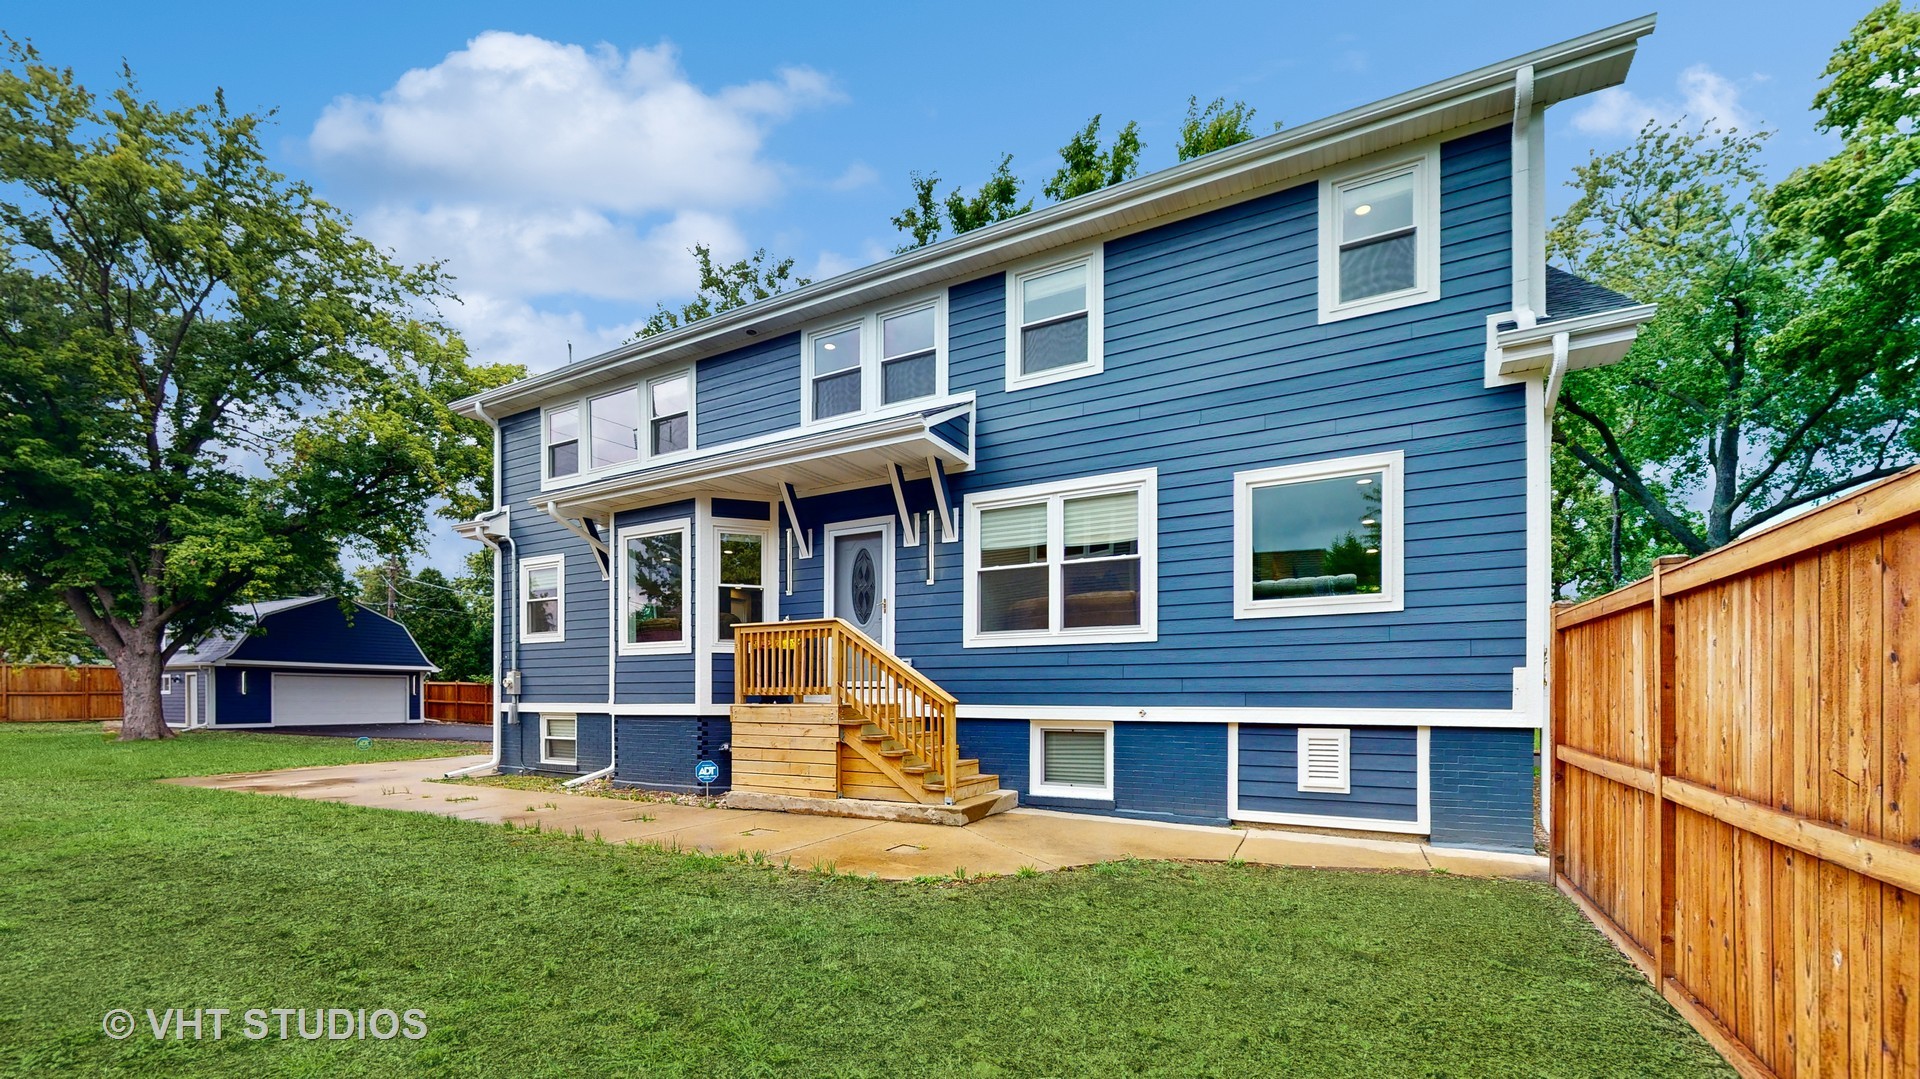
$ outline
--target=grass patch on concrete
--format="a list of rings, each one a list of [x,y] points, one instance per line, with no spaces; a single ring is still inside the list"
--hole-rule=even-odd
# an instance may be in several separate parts
[[[383,810],[160,784],[154,778],[469,752],[471,747],[204,733],[146,746],[102,742],[93,726],[0,725],[0,881],[0,1071],[35,1076],[62,1070],[109,1075],[1164,1075],[1729,1075],[1715,1056],[1563,899],[1544,886],[1463,878],[1139,863],[954,885],[877,883]],[[145,1009],[422,1008],[428,1033],[423,1040],[246,1040],[229,1019],[225,1037],[156,1041],[145,1028]],[[104,1012],[130,1008],[142,1028],[122,1042],[101,1033]]]

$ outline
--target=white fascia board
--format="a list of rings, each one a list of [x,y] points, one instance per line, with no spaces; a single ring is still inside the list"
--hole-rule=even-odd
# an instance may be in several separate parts
[[[682,361],[750,342],[743,332],[751,327],[757,336],[796,331],[807,322],[895,295],[959,280],[1029,256],[1137,227],[1140,223],[1223,201],[1393,145],[1512,112],[1514,80],[1524,68],[1534,70],[1533,104],[1542,107],[1624,82],[1639,39],[1654,31],[1655,17],[1647,15],[1304,125],[1268,135],[772,297],[453,403],[454,411],[475,418],[504,415],[536,406],[540,401],[664,363]]]

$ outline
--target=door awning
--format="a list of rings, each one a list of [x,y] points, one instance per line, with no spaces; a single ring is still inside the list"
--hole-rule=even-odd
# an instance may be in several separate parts
[[[972,469],[974,402],[968,397],[923,410],[819,426],[720,447],[673,462],[556,491],[543,491],[532,499],[536,506],[557,517],[580,519],[608,517],[615,512],[702,496],[780,501],[784,484],[796,498],[829,490],[888,485],[896,475],[927,477],[936,466],[946,474]]]

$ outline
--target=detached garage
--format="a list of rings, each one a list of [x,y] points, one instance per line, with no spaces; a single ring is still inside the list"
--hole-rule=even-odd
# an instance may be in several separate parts
[[[248,728],[420,722],[422,681],[436,670],[403,625],[364,605],[321,595],[243,605],[235,610],[252,624],[243,632],[210,637],[180,651],[168,665],[162,687],[162,702],[169,724],[178,727]]]

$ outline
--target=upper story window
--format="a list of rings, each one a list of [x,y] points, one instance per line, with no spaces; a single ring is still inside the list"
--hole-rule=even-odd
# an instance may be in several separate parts
[[[1155,472],[1147,470],[986,493],[969,498],[966,536],[965,645],[980,646],[1154,640],[1157,632],[1157,513]]]
[[[1403,157],[1386,164],[1375,162],[1322,179],[1320,190],[1320,317],[1323,322],[1434,300],[1439,297],[1439,242],[1438,145],[1412,158]]]
[[[806,333],[804,340],[806,420],[813,423],[862,413],[944,394],[946,383],[946,313],[944,293]]]
[[[556,642],[564,640],[564,554],[525,559],[520,562],[520,580],[521,614],[518,637],[524,643]]]
[[[1403,457],[1398,451],[1235,473],[1235,618],[1393,611],[1403,610]]]
[[[549,481],[629,467],[645,460],[686,451],[693,446],[693,373],[684,370],[590,397],[585,400],[549,407],[545,412],[545,478]]]
[[[1097,245],[1062,258],[1056,256],[1008,274],[1008,307],[1006,388],[1012,390],[1098,373],[1103,367],[1102,248]]]

